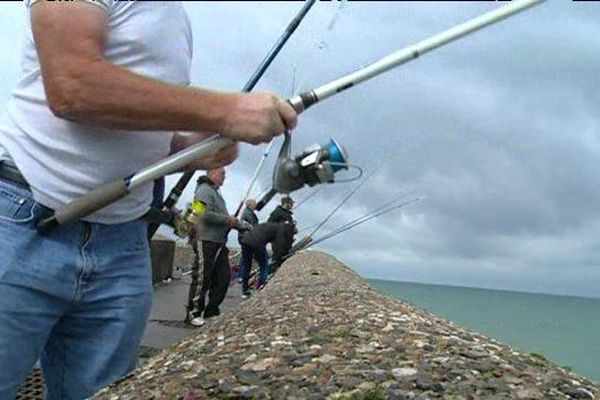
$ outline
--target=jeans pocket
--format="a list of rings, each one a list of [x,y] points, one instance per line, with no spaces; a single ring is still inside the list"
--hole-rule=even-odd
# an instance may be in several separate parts
[[[34,217],[34,207],[36,203],[31,196],[23,194],[21,190],[11,190],[9,185],[4,184],[0,186],[0,221],[3,221],[13,223],[26,223],[31,221]]]
[[[123,251],[130,252],[149,252],[148,228],[148,224],[146,222],[139,220],[135,220],[130,222],[122,223],[120,228],[115,228],[120,232],[125,231],[126,233],[122,236],[121,247]],[[112,233],[116,235],[116,231]]]

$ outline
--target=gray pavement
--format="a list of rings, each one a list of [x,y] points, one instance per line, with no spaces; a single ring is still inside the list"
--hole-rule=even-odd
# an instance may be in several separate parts
[[[192,334],[203,327],[194,327],[183,323],[191,278],[189,274],[184,277],[180,271],[175,271],[172,279],[156,284],[154,288],[153,301],[150,318],[143,337],[141,345],[140,357],[142,362],[146,357],[156,354],[161,350]],[[233,308],[242,301],[241,296],[241,288],[239,283],[229,287],[227,295],[220,308],[222,314]]]

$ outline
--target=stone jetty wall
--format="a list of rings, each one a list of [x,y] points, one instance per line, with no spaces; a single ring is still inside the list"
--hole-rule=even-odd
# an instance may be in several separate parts
[[[319,252],[305,252],[287,261],[265,289],[195,332],[192,336],[163,351],[118,385],[99,394],[98,399],[179,399],[190,400],[210,398],[315,399],[592,399],[599,395],[599,389],[591,382],[551,364],[541,357],[518,352],[505,345],[465,329],[413,306],[393,299],[374,290],[358,275],[329,255]]]

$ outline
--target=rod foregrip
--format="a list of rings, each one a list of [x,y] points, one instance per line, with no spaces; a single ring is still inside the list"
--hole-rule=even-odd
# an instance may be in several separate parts
[[[126,179],[118,179],[93,190],[85,196],[80,197],[61,207],[56,210],[53,215],[38,222],[37,227],[39,231],[44,232],[49,230],[58,225],[66,224],[81,219],[123,197],[130,193]]]
[[[288,104],[290,104],[297,114],[300,114],[311,106],[319,101],[319,100],[314,91],[307,91],[309,92],[304,92],[297,95],[287,100]]]

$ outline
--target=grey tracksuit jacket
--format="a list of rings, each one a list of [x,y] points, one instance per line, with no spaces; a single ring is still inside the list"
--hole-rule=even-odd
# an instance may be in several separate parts
[[[205,175],[198,179],[195,194],[195,200],[199,200],[205,203],[207,207],[206,211],[200,219],[200,222],[196,228],[199,240],[223,243],[227,242],[227,236],[229,229],[227,222],[228,212],[225,201],[219,191]]]

